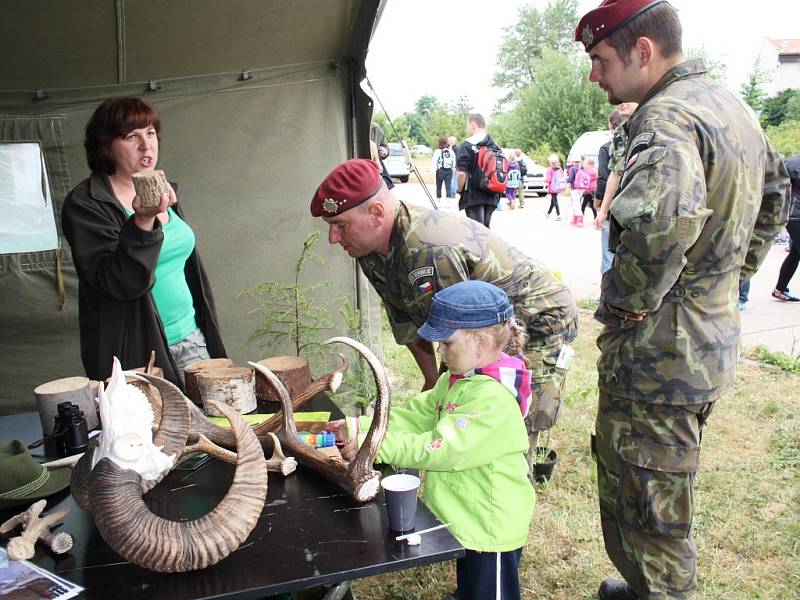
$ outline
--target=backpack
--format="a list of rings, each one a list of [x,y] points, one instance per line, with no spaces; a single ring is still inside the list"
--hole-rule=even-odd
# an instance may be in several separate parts
[[[527,167],[524,161],[520,158],[519,158],[517,162],[518,162],[520,172],[522,177],[526,176],[528,171]]]
[[[567,186],[567,181],[564,174],[563,170],[558,169],[553,172],[553,183],[552,187],[558,192],[561,192],[565,190]]]
[[[505,193],[508,171],[508,163],[506,158],[501,149],[495,144],[477,146],[477,152],[474,171],[473,172],[473,180],[477,188],[484,191],[494,193]]]
[[[520,184],[521,178],[521,172],[518,167],[509,169],[508,173],[507,184],[507,188],[518,188]]]
[[[438,162],[438,168],[445,169],[452,169],[455,163],[455,159],[454,152],[449,148],[443,148],[441,152]]]

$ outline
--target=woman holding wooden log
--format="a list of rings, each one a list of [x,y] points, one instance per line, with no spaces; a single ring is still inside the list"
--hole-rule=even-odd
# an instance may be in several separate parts
[[[166,378],[182,386],[184,367],[194,360],[225,357],[226,353],[219,331],[210,287],[196,250],[194,233],[185,220],[177,202],[178,186],[166,182],[162,172],[155,170],[158,159],[160,123],[157,114],[149,104],[136,97],[117,97],[106,100],[95,111],[87,125],[84,142],[91,175],[75,187],[67,196],[62,213],[63,230],[70,245],[79,280],[79,315],[82,362],[89,378],[103,380],[110,376],[113,356],[118,357],[125,369],[145,366],[151,351],[155,351],[155,364],[163,369]]]

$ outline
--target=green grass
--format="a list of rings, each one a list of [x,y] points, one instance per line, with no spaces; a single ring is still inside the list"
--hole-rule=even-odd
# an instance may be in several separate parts
[[[800,375],[754,364],[739,364],[735,386],[717,404],[704,433],[701,465],[696,487],[696,512],[694,534],[698,549],[699,588],[696,600],[800,600]],[[520,570],[524,599],[563,600],[592,599],[602,578],[618,575],[606,556],[602,542],[597,505],[595,465],[589,451],[589,436],[593,428],[597,397],[595,362],[598,354],[595,341],[599,328],[587,306],[581,310],[575,360],[569,376],[562,418],[551,433],[550,443],[560,455],[551,482],[537,485],[537,503]],[[454,563],[450,562],[357,581],[353,587],[358,600],[438,600],[455,589]],[[394,403],[402,404],[421,387],[422,381],[408,350],[396,346],[388,333],[383,340],[386,364],[390,367]]]

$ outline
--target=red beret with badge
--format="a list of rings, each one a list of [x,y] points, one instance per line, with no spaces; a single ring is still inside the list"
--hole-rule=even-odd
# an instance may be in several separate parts
[[[590,51],[595,45],[612,33],[625,25],[633,19],[653,7],[667,0],[604,0],[598,7],[585,14],[580,21],[575,31],[575,40],[584,44],[586,52]]]
[[[313,197],[310,208],[313,217],[331,217],[344,212],[364,202],[377,194],[383,184],[380,169],[374,161],[365,159],[351,159],[335,168],[323,181],[317,189]]]

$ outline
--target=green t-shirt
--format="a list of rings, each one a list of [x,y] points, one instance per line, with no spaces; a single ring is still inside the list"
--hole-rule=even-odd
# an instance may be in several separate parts
[[[197,327],[192,297],[184,273],[185,264],[194,249],[195,237],[192,230],[177,214],[171,207],[168,208],[169,220],[166,224],[162,224],[164,238],[155,271],[155,282],[151,292],[160,318],[164,327],[168,344],[171,345],[185,339]],[[129,216],[134,212],[126,210]]]

